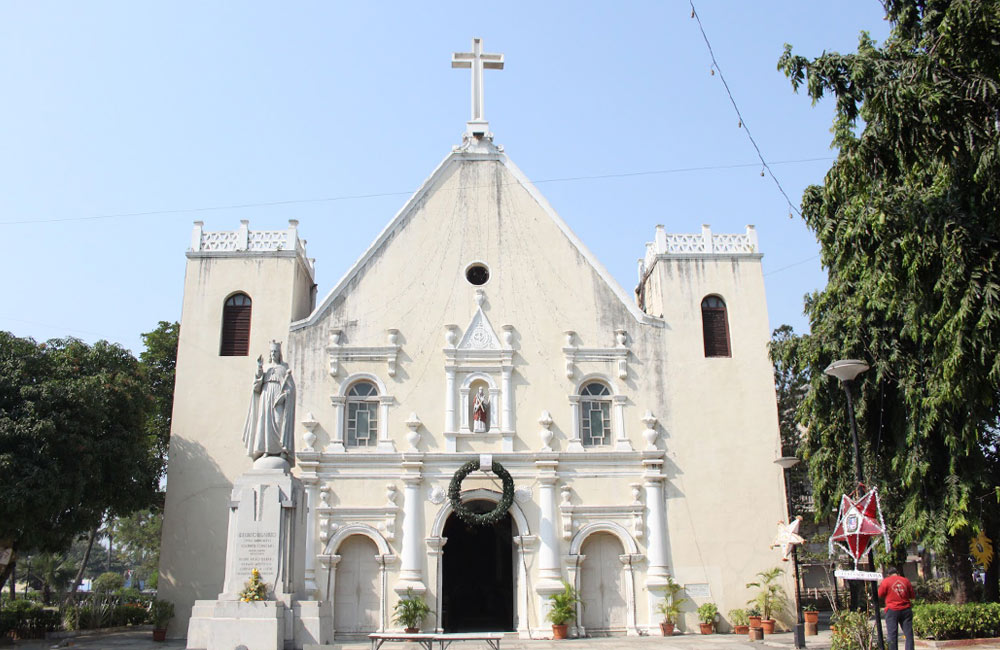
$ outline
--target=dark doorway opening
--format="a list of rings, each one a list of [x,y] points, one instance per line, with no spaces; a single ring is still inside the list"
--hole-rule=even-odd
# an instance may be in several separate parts
[[[448,541],[444,545],[442,587],[442,627],[447,632],[488,631],[510,631],[514,630],[513,523],[509,514],[495,526],[468,526],[453,514],[446,523],[443,535]],[[468,502],[466,506],[475,513],[489,512],[497,505],[492,502],[481,500]]]

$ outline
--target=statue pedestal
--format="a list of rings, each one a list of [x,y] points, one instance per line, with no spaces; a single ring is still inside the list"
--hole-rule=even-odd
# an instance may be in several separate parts
[[[326,643],[326,630],[333,629],[329,607],[326,603],[304,600],[304,568],[306,513],[303,484],[290,471],[286,461],[276,457],[264,457],[255,462],[254,468],[235,480],[231,497],[224,587],[217,600],[196,601],[188,629],[187,645],[189,649],[230,650],[243,644],[249,650],[279,650]],[[268,588],[268,601],[242,602],[239,595],[249,579],[253,569],[257,569]]]

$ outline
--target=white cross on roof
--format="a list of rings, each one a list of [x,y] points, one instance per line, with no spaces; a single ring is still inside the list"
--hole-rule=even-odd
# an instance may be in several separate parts
[[[467,132],[481,137],[488,133],[488,123],[484,116],[483,69],[503,69],[504,65],[503,54],[483,53],[482,48],[482,39],[474,38],[472,44],[472,52],[462,53],[454,53],[452,57],[452,68],[471,68],[472,72],[471,107],[471,118],[467,125]]]

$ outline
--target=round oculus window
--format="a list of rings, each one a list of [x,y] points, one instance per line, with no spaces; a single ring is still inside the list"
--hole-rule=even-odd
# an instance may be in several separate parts
[[[477,263],[469,266],[466,270],[466,278],[470,284],[478,286],[484,285],[488,281],[490,276],[488,268],[483,264]]]

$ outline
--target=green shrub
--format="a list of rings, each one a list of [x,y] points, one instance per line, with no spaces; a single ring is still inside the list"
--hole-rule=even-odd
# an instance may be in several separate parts
[[[44,638],[46,632],[59,629],[61,621],[59,611],[46,609],[30,600],[21,599],[6,603],[0,612],[0,636],[5,636],[12,633],[16,638],[25,639]]]
[[[922,638],[932,638],[938,640],[976,638],[991,638],[1000,636],[1000,603],[969,603],[960,605],[944,603],[918,603],[913,606],[913,627],[915,636]]]
[[[147,608],[142,605],[134,603],[126,603],[117,605],[114,610],[112,626],[126,626],[141,625],[145,624],[148,619],[149,615]]]
[[[950,600],[951,596],[951,585],[949,579],[945,578],[932,578],[928,579],[915,579],[912,583],[914,590],[916,600],[931,602],[946,602]]]
[[[143,601],[141,591],[135,587],[119,588],[115,593],[116,597],[118,597],[121,603],[139,603]]]
[[[97,593],[110,593],[124,588],[124,579],[120,574],[112,572],[106,572],[99,575],[93,582],[93,590]]]
[[[869,610],[855,611],[842,609],[835,612],[834,618],[837,629],[832,639],[831,650],[873,650],[876,646],[874,634],[874,628],[871,622],[871,616]]]

